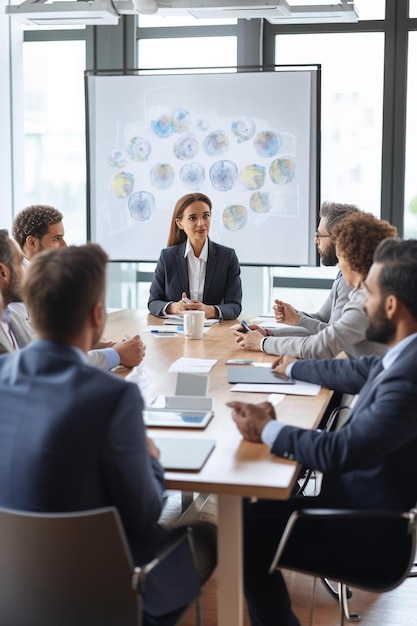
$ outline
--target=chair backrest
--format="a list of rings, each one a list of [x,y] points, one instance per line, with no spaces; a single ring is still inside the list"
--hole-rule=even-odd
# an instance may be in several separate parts
[[[1,623],[16,626],[137,626],[139,622],[140,600],[137,592],[132,589],[133,564],[119,517],[115,508],[110,508],[72,513],[52,514],[40,514],[0,509],[0,607]]]

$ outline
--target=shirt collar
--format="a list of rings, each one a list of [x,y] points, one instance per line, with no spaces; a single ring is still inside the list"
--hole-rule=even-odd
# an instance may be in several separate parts
[[[389,368],[403,351],[413,340],[417,338],[417,333],[413,333],[402,340],[392,348],[389,349],[384,355],[382,359],[382,364],[385,370]]]
[[[59,342],[53,340],[43,339],[39,339],[35,340],[40,344],[44,344],[46,346],[50,345],[51,346],[61,346],[68,350],[73,351],[84,363],[88,364],[88,358],[85,352],[79,348],[73,345]]]
[[[208,237],[207,237],[200,255],[198,260],[201,260],[205,262],[207,262],[208,258]],[[184,256],[184,258],[188,258],[186,257],[191,253],[195,257],[194,252],[190,242],[188,238],[187,238]]]

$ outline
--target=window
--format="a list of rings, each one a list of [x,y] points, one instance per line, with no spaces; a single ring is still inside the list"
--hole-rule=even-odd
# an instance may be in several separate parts
[[[417,62],[417,32],[410,32],[409,37],[408,60],[408,79],[406,141],[406,158],[404,208],[404,236],[417,238],[417,184],[416,180],[417,158],[416,146],[417,144],[417,122],[415,114],[417,103],[417,78],[415,70]]]
[[[380,215],[381,165],[382,143],[382,107],[383,85],[384,41],[382,33],[340,33],[336,34],[298,35],[277,35],[275,59],[276,64],[311,63],[320,63],[322,68],[321,134],[322,138],[321,155],[321,199],[357,204],[362,209]]]
[[[141,68],[152,69],[171,68],[232,67],[236,67],[237,49],[237,38],[232,36],[215,37],[202,37],[150,39],[139,39],[138,52],[139,64]]]
[[[83,243],[86,237],[86,174],[84,97],[85,41],[31,41],[23,44],[24,123],[24,162],[22,186],[23,191],[22,208],[31,204],[50,204],[59,209],[64,215],[68,243]]]

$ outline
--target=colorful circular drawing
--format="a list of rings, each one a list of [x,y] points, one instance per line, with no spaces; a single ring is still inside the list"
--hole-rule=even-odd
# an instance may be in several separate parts
[[[112,178],[111,183],[111,189],[114,195],[118,198],[124,198],[131,195],[134,185],[134,177],[132,173],[126,172],[120,172],[115,174]]]
[[[152,167],[150,174],[150,179],[153,185],[159,189],[168,189],[173,183],[175,178],[175,174],[173,169],[171,165],[166,163],[159,163]]]
[[[189,133],[180,137],[174,145],[173,150],[175,157],[180,160],[186,160],[195,158],[197,156],[199,148],[198,140],[194,134]]]
[[[255,132],[256,126],[254,121],[250,118],[245,117],[241,117],[233,121],[231,127],[232,133],[236,136],[239,143],[246,141],[252,138]]]
[[[160,138],[166,138],[172,135],[175,129],[173,125],[171,116],[167,112],[157,119],[151,121],[150,125],[153,132]]]
[[[198,131],[207,132],[209,128],[209,124],[208,120],[203,118],[199,118],[196,123]]]
[[[133,161],[142,162],[147,161],[151,153],[152,149],[151,145],[147,138],[143,137],[133,137],[130,141],[127,147],[127,151],[129,156]]]
[[[247,225],[248,216],[247,209],[242,205],[229,205],[224,209],[223,214],[223,224],[226,229],[230,231],[235,231],[243,229]]]
[[[134,192],[129,198],[128,203],[128,208],[132,218],[138,221],[148,221],[150,220],[155,209],[155,200],[154,196],[150,193],[145,191]]]
[[[180,173],[180,179],[183,184],[191,190],[196,191],[202,187],[205,181],[205,170],[204,166],[198,163],[193,162],[186,164],[181,168]]]
[[[238,179],[238,170],[236,165],[234,162],[227,160],[222,160],[213,164],[210,169],[210,179],[214,188],[219,191],[230,191],[235,185]]]
[[[206,136],[203,142],[203,148],[205,153],[209,156],[218,156],[222,154],[229,149],[229,140],[227,136],[224,131],[220,130],[216,130]]]
[[[255,190],[260,188],[265,184],[266,169],[265,167],[257,164],[250,164],[242,168],[240,172],[240,180],[247,189],[251,190]]]
[[[270,211],[272,207],[271,198],[269,192],[261,192],[257,191],[251,195],[250,200],[250,209],[256,213],[261,214],[266,213]]]
[[[276,155],[279,151],[282,145],[282,139],[276,131],[270,130],[268,131],[262,131],[256,135],[253,142],[255,150],[259,156],[264,157],[272,157]]]
[[[119,169],[124,167],[126,165],[127,161],[127,160],[126,156],[124,152],[120,150],[112,150],[108,155],[108,162],[110,166],[115,167]]]
[[[175,108],[172,114],[172,124],[175,132],[179,133],[180,132],[184,132],[188,130],[190,126],[191,122],[190,113],[186,109],[180,108]]]
[[[292,182],[295,176],[295,165],[294,161],[288,158],[278,158],[272,162],[269,169],[269,173],[271,181],[276,184],[281,185],[287,184]]]

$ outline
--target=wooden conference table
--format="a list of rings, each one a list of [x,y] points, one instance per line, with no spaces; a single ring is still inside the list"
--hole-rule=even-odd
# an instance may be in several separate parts
[[[216,447],[200,472],[165,472],[166,488],[192,492],[218,494],[218,626],[243,626],[242,559],[242,522],[241,509],[243,497],[278,499],[288,499],[300,468],[297,463],[272,456],[267,446],[243,441],[231,417],[231,410],[224,405],[226,401],[241,400],[255,403],[267,400],[267,394],[230,392],[231,386],[227,382],[225,361],[230,358],[249,358],[261,362],[272,362],[275,357],[259,352],[244,351],[236,345],[230,327],[234,321],[221,322],[211,327],[202,340],[187,340],[182,334],[178,337],[157,337],[148,332],[140,332],[148,325],[161,325],[162,320],[139,310],[122,310],[109,314],[104,334],[106,339],[119,340],[139,333],[147,348],[145,362],[149,377],[146,393],[148,397],[174,394],[176,374],[167,372],[170,366],[179,357],[218,359],[210,373],[208,395],[215,398],[214,417],[204,431],[181,429],[148,429],[150,435],[181,436],[212,438],[216,440]],[[315,428],[322,417],[332,393],[326,389],[322,389],[317,396],[302,396],[288,395],[276,408],[279,421],[307,428]]]

